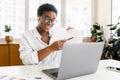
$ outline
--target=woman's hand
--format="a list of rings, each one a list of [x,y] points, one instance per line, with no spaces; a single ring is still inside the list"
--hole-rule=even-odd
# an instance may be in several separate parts
[[[56,41],[50,45],[50,48],[54,51],[61,50],[62,49],[64,44],[66,41],[66,39],[62,40],[60,40]]]
[[[68,26],[68,28],[66,30],[68,31],[75,28]]]

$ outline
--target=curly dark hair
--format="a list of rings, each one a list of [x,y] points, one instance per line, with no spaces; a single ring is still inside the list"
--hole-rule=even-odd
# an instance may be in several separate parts
[[[44,3],[46,4],[42,4],[41,7],[40,5],[37,11],[37,16],[41,16],[44,12],[48,11],[52,11],[56,13],[57,16],[57,10],[55,6],[49,3]]]

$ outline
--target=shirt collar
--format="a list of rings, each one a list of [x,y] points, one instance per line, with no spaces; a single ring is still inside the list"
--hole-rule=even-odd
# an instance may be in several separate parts
[[[37,29],[35,27],[32,31],[33,35],[40,38],[42,37],[39,33]],[[52,37],[53,33],[52,29],[50,29],[49,32],[49,36]]]

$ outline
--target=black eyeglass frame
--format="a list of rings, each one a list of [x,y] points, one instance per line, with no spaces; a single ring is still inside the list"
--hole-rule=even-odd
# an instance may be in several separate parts
[[[46,23],[51,22],[52,24],[56,24],[57,20],[56,19],[52,19],[48,16],[44,16],[45,22],[48,22]]]

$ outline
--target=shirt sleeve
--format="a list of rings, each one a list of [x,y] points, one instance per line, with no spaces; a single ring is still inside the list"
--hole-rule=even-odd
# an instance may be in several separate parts
[[[20,46],[20,50],[19,48],[20,54],[20,59],[22,60],[23,64],[28,65],[34,64],[38,64],[39,63],[38,59],[37,50],[36,50],[32,47],[32,43],[31,43],[28,41],[30,40],[33,40],[29,38],[30,39],[29,40],[28,39],[28,38],[27,39],[25,35],[23,35],[21,39]],[[30,36],[27,36],[27,38],[28,37]]]

